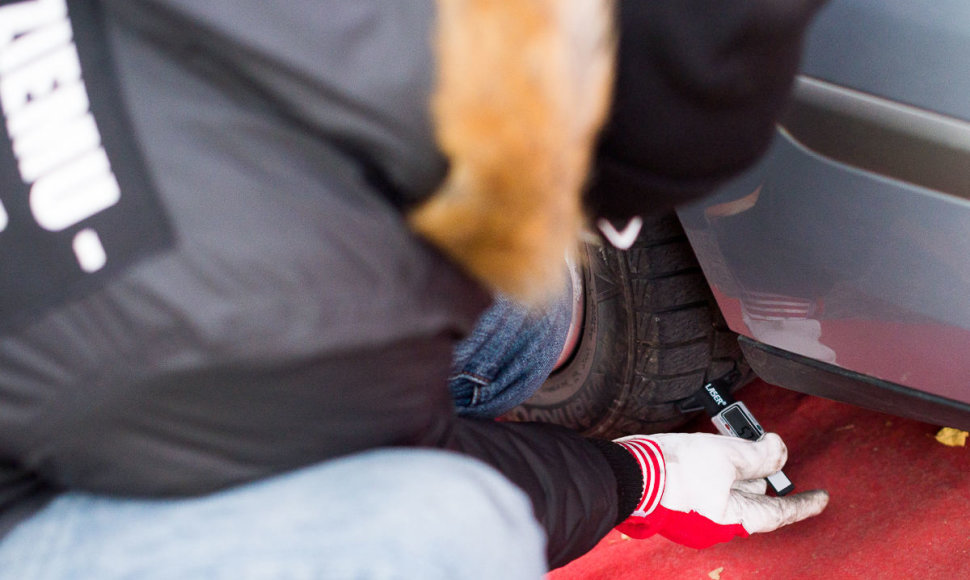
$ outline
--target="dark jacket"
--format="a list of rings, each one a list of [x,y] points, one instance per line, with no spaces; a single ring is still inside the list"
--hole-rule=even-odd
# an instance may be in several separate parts
[[[17,228],[32,218],[16,198],[32,185],[11,158],[12,129],[0,141],[0,195],[11,224],[0,231],[0,277],[10,296],[0,319],[0,530],[7,530],[62,488],[131,496],[174,496],[203,493],[365,449],[389,446],[433,446],[468,454],[490,463],[528,493],[549,537],[549,560],[554,567],[584,553],[632,509],[642,484],[631,458],[610,443],[596,442],[555,426],[458,419],[445,386],[453,343],[473,325],[490,298],[474,281],[407,229],[401,211],[433,193],[447,166],[433,141],[427,106],[433,66],[428,38],[434,2],[392,2],[292,3],[267,9],[265,2],[119,1],[69,3],[87,91],[121,195],[115,203],[60,230]],[[778,85],[788,84],[800,23],[789,36],[752,39],[781,45]],[[751,114],[758,127],[754,151],[783,91]],[[66,273],[52,282],[13,277],[8,263],[30,272]],[[687,22],[699,17],[677,3],[663,3]],[[90,230],[99,235],[104,254],[90,250]],[[49,243],[49,256],[41,263],[30,251]],[[614,129],[603,147],[606,160],[618,135]],[[622,210],[642,211],[626,193]],[[594,190],[590,199],[610,199],[610,191]],[[703,30],[683,41],[707,42]],[[726,23],[736,29],[758,15]],[[630,100],[616,114],[628,119]],[[720,173],[703,169],[702,182]]]

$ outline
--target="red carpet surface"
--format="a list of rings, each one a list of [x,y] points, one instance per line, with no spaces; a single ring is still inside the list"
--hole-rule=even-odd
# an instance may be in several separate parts
[[[799,490],[825,488],[832,494],[829,506],[822,515],[780,530],[699,550],[684,548],[659,537],[634,541],[612,531],[591,553],[548,575],[548,580],[642,579],[649,578],[741,580],[746,579],[943,579],[970,577],[970,447],[947,447],[934,439],[941,426],[911,421],[781,389],[758,381],[737,393],[767,430],[778,432],[789,446],[790,458],[785,470]],[[714,432],[707,419],[691,424],[686,430]]]

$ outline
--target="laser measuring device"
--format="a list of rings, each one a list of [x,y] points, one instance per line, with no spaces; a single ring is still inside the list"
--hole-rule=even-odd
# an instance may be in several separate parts
[[[707,411],[717,431],[723,435],[754,441],[760,440],[766,432],[743,402],[735,401],[730,392],[731,387],[740,378],[740,373],[734,371],[725,377],[705,384],[695,399]],[[794,490],[794,485],[781,470],[765,478],[767,482],[776,495],[782,496]]]

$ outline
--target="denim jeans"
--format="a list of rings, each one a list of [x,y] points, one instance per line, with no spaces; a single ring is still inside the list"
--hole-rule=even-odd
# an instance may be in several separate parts
[[[568,290],[544,309],[528,309],[500,297],[493,306],[483,314],[472,333],[456,346],[449,386],[459,415],[480,418],[497,417],[528,399],[541,385],[552,371],[564,345],[572,316],[572,295]]]
[[[223,579],[541,579],[545,571],[545,536],[533,517],[530,499],[491,467],[464,456],[436,450],[399,449],[376,451],[334,460],[277,477],[199,498],[151,501],[101,497],[77,493],[64,493],[34,517],[16,527],[0,544],[0,580]]]
[[[72,492],[63,494],[0,541],[0,580],[225,578],[242,579],[540,579],[546,570],[544,532],[533,518],[530,500],[500,473],[477,460],[443,451],[387,448],[332,461],[200,498],[157,500],[111,498]],[[569,326],[571,299],[568,293],[543,312],[528,310],[502,298],[484,314],[473,333],[456,347],[451,388],[459,414],[493,418],[523,401],[541,385],[557,361]]]

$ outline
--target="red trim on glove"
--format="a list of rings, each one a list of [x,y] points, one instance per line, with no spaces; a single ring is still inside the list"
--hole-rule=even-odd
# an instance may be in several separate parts
[[[643,539],[658,534],[674,542],[688,547],[700,549],[731,540],[735,537],[746,537],[750,535],[741,524],[719,524],[693,511],[687,513],[671,510],[660,505],[649,517],[638,517],[632,516],[616,527],[618,531],[634,539]]]
[[[719,524],[693,511],[686,513],[667,509],[662,506],[658,509],[668,511],[664,527],[657,532],[662,536],[681,545],[694,548],[706,548],[718,543],[726,542],[736,537],[746,537],[750,535],[740,523],[734,524]]]
[[[628,536],[634,539],[645,539],[661,532],[667,522],[667,518],[671,511],[661,507],[648,517],[631,516],[615,527],[615,529]]]

